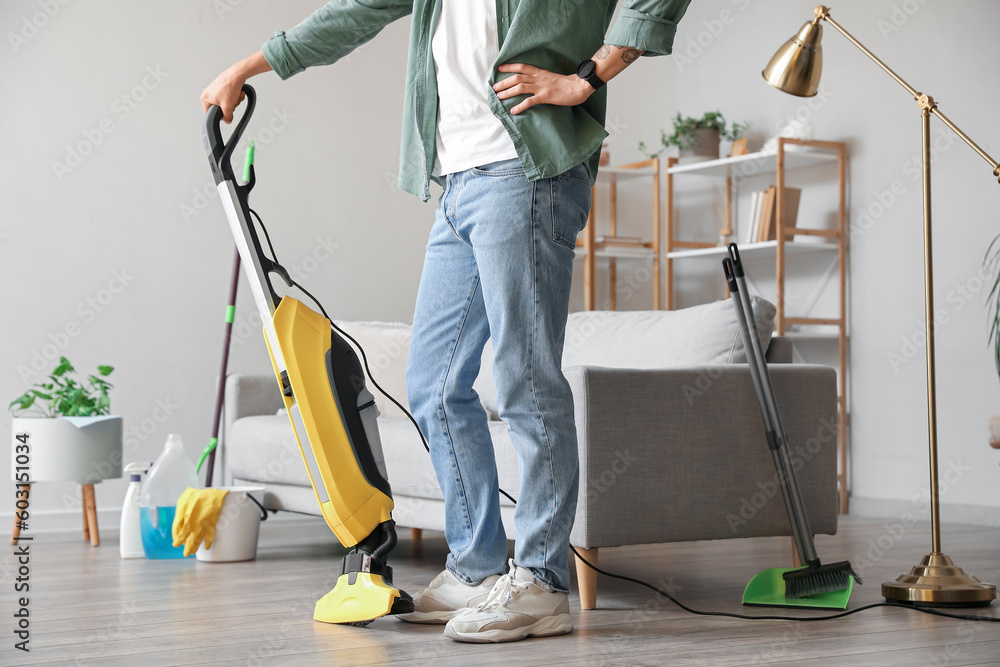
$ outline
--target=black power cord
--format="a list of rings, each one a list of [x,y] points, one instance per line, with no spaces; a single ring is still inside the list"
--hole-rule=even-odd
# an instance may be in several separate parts
[[[838,613],[818,616],[750,615],[729,612],[697,610],[686,605],[667,592],[656,586],[635,578],[608,572],[587,561],[577,552],[576,548],[570,545],[574,556],[596,572],[608,577],[633,583],[644,587],[664,597],[686,612],[701,616],[725,617],[746,620],[778,620],[803,622],[833,620],[868,610],[881,607],[901,608],[954,619],[972,621],[1000,622],[1000,618],[991,616],[954,614],[927,607],[907,605],[903,603],[885,602],[874,603]],[[403,405],[380,386],[373,376],[364,349],[357,340],[341,328],[332,320],[319,300],[293,279],[290,279],[292,284],[312,301],[331,324],[332,328],[352,343],[360,353],[367,377],[376,389],[402,411],[408,418],[417,432],[426,451],[430,452],[429,446],[412,414]],[[250,208],[265,236],[271,253],[271,260],[276,266],[281,266],[278,261],[265,226],[259,215]],[[517,501],[503,489],[499,489],[499,493],[516,505]]]

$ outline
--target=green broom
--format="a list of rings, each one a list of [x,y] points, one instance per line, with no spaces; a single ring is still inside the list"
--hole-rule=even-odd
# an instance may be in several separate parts
[[[846,608],[855,580],[860,584],[861,580],[847,560],[823,566],[817,555],[794,468],[788,451],[787,438],[777,407],[765,359],[756,326],[737,245],[733,243],[728,246],[730,256],[723,260],[723,267],[741,330],[745,350],[766,433],[767,441],[776,467],[794,541],[805,567],[794,569],[774,568],[761,572],[752,579],[744,592],[743,603],[750,605],[820,607]]]

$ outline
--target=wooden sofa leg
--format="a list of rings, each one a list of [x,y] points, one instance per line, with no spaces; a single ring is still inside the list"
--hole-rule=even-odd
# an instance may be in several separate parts
[[[581,605],[581,609],[586,610],[596,609],[597,578],[597,572],[582,562],[580,558],[576,558],[576,571]],[[575,547],[582,559],[594,566],[598,566],[598,548],[586,549],[579,547]]]
[[[422,528],[411,528],[411,540],[417,541],[422,539]]]

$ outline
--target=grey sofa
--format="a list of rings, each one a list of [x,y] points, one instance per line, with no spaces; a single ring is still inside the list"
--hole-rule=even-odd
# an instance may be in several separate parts
[[[763,431],[760,414],[729,301],[677,311],[573,313],[568,321],[564,368],[574,393],[581,471],[579,502],[570,542],[593,561],[599,547],[791,534]],[[837,533],[836,376],[833,368],[792,363],[792,342],[771,336],[774,307],[755,298],[758,329],[765,344],[775,390],[814,534]],[[265,484],[265,505],[271,509],[319,514],[317,502],[286,416],[277,414],[282,405],[274,377],[236,374],[227,378],[222,463],[226,484]],[[410,421],[394,406],[376,395],[381,413],[379,427],[395,505],[393,516],[399,526],[443,531],[444,504],[431,463]],[[338,323],[364,345],[378,382],[405,405],[405,369],[410,327],[401,324]],[[516,455],[503,422],[498,419],[491,373],[492,353],[488,346],[476,389],[489,415],[501,487],[516,497],[520,486]],[[589,567],[576,564],[583,609],[596,606],[596,582]],[[515,538],[512,504],[501,498],[502,516],[509,537]]]

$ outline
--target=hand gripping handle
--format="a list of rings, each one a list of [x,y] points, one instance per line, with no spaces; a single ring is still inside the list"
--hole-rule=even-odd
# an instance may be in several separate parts
[[[256,92],[249,84],[244,84],[242,89],[246,96],[246,105],[242,116],[238,122],[227,143],[223,141],[221,129],[222,109],[216,105],[212,105],[206,113],[203,131],[203,139],[206,151],[208,155],[212,172],[217,185],[226,180],[236,181],[232,170],[231,161],[232,154],[250,120],[255,107],[256,99]]]

